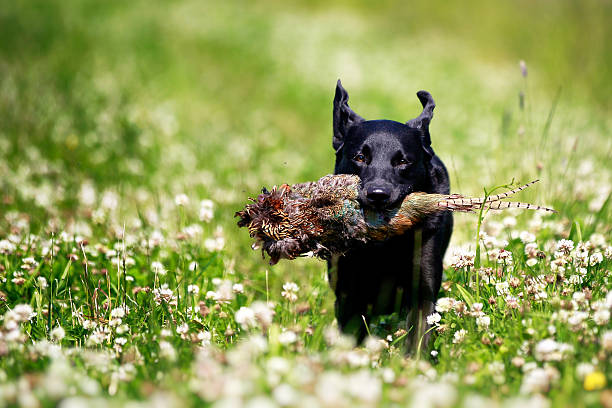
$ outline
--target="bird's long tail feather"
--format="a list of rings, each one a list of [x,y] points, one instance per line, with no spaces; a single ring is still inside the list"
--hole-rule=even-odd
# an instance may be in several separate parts
[[[518,202],[497,201],[486,204],[486,208],[494,210],[501,210],[509,208],[517,208],[535,210],[542,210],[555,213],[557,212],[556,210],[549,208],[528,203]]]
[[[540,180],[535,180],[521,186],[503,193],[482,198],[465,197],[460,195],[451,195],[438,202],[439,207],[448,209],[453,211],[468,212],[479,209],[484,205],[486,209],[499,210],[510,208],[518,208],[536,210],[542,210],[552,212],[557,212],[552,209],[527,203],[500,201],[505,198],[509,197],[525,189],[538,182]]]

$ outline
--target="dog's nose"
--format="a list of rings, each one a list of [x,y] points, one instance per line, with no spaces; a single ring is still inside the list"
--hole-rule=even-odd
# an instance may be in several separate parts
[[[388,200],[390,197],[390,192],[389,192],[385,189],[378,187],[372,187],[374,188],[369,188],[367,191],[367,198],[375,202],[382,202]]]

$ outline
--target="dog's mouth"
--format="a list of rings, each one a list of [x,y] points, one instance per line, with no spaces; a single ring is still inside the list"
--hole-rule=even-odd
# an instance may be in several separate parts
[[[374,201],[366,199],[358,199],[362,207],[363,208],[373,212],[377,212],[382,213],[392,211],[397,209],[401,206],[404,196],[392,201],[388,201],[382,202]]]
[[[398,194],[396,198],[391,197],[390,199],[386,200],[370,200],[362,190],[359,195],[358,200],[363,208],[375,212],[387,212],[397,210],[401,205],[406,196],[412,192],[412,187],[410,187]]]

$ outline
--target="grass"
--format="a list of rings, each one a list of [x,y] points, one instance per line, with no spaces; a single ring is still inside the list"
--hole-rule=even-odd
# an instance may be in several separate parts
[[[596,406],[610,404],[610,207],[611,181],[610,100],[609,6],[596,1],[500,4],[469,0],[462,9],[426,3],[403,7],[395,3],[286,4],[282,2],[211,4],[186,0],[160,4],[141,2],[11,2],[0,9],[0,70],[0,316],[0,404],[26,406],[148,404],[305,406],[352,405],[496,406]],[[323,263],[304,258],[270,267],[250,247],[248,235],[236,227],[233,213],[264,185],[313,180],[332,171],[331,101],[338,76],[349,91],[351,107],[363,117],[408,120],[420,112],[415,91],[427,88],[437,100],[436,116],[431,126],[434,150],[447,163],[454,191],[478,196],[485,187],[542,178],[537,188],[522,193],[520,199],[557,208],[559,215],[541,217],[532,213],[486,214],[481,227],[477,216],[459,214],[447,259],[440,311],[430,346],[417,358],[405,358],[401,348],[405,334],[396,314],[370,323],[371,340],[357,347],[334,328],[333,300]],[[518,60],[526,60],[528,74],[522,77]],[[480,268],[473,266],[477,246],[481,252]]]

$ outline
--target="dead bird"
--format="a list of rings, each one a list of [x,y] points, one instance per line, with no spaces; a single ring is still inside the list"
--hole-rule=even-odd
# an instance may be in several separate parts
[[[456,194],[432,194],[417,192],[407,195],[399,207],[376,212],[362,207],[358,200],[359,176],[342,174],[325,176],[315,182],[276,186],[270,191],[264,188],[261,194],[241,211],[235,213],[235,217],[239,217],[238,226],[248,228],[251,237],[255,239],[254,248],[261,247],[263,253],[268,253],[272,265],[283,259],[291,259],[309,253],[322,259],[328,259],[334,254],[342,254],[357,242],[381,241],[412,228],[428,215],[443,211],[471,212],[482,208],[494,210],[517,208],[555,212],[555,210],[527,203],[500,201],[534,184],[536,180],[504,193],[483,198],[471,198]]]

